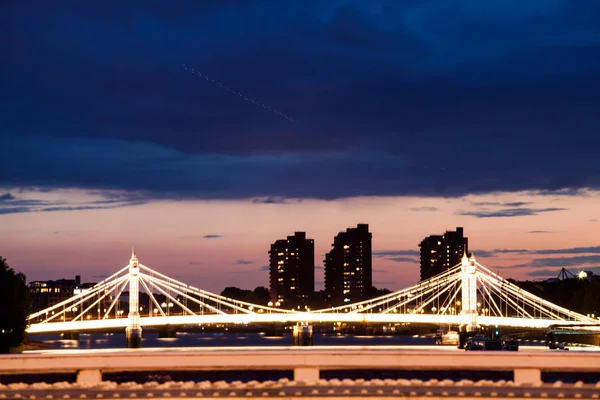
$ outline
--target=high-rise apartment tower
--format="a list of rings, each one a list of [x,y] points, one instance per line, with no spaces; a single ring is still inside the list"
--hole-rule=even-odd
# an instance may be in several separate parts
[[[271,300],[274,304],[279,303],[281,307],[291,307],[303,303],[307,296],[314,292],[314,240],[306,238],[305,232],[295,232],[294,236],[288,236],[287,239],[278,240],[272,244],[269,252],[270,256],[270,286]]]
[[[334,239],[333,248],[326,255],[325,262],[325,292],[330,304],[341,304],[354,302],[365,298],[371,290],[372,284],[372,235],[369,231],[369,224],[358,224],[356,228],[349,228],[344,232],[340,232]]]
[[[442,235],[432,235],[427,237],[419,244],[420,250],[420,275],[421,281],[428,279],[460,263],[463,254],[468,253],[468,238],[464,236],[462,227],[457,227],[455,231],[447,231]]]

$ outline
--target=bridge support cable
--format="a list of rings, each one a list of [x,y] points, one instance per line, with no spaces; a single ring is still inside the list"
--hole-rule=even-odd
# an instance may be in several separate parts
[[[458,278],[458,274],[444,279],[444,288],[440,293],[439,289],[439,285],[432,285],[426,290],[415,294],[411,294],[398,304],[392,306],[381,312],[388,313],[392,310],[413,303],[418,303],[411,312],[416,313],[421,311],[429,304],[439,298],[444,293],[450,290],[454,285]]]
[[[151,308],[152,303],[156,306],[156,309],[160,311],[160,312],[163,317],[167,317],[162,308],[154,296],[154,295],[149,287],[146,283],[144,278],[145,274],[140,273],[140,278],[139,280],[142,285],[147,292],[152,302],[150,305],[149,310],[149,315],[151,315]]]
[[[541,318],[542,317],[547,317],[551,319],[562,320],[566,318],[572,318],[576,320],[578,319],[577,317],[573,318],[573,315],[566,315],[562,316],[560,311],[550,307],[546,308],[541,304],[533,299],[529,298],[529,293],[521,289],[519,290],[509,286],[507,286],[506,291],[513,295],[517,300],[521,299],[524,309],[527,305],[532,310],[533,316],[527,314],[535,319],[535,312],[537,308]]]
[[[210,299],[205,295],[192,290],[191,292],[188,286],[184,288],[177,284],[167,281],[161,280],[156,278],[152,278],[154,283],[160,282],[164,287],[168,287],[169,289],[182,296],[186,299],[190,300],[200,305],[208,308],[215,312],[224,313],[223,311],[219,309],[214,307],[207,303],[197,299],[190,295],[190,293],[200,297],[228,307],[237,311],[241,311],[247,313],[251,313],[251,311],[232,303],[225,301],[217,299]],[[148,277],[146,274],[145,276],[147,279]],[[187,290],[185,292],[181,290]]]
[[[163,289],[163,284],[160,280],[154,279],[153,278],[152,282],[155,283],[155,287],[167,298],[172,301],[179,306],[182,310],[186,311],[191,315],[195,315],[195,313],[191,310],[178,301],[177,298],[172,296]],[[147,274],[144,278],[148,278]],[[168,286],[165,287],[168,289]]]
[[[484,271],[485,271],[490,278],[495,280],[498,282],[503,282],[505,286],[514,290],[515,291],[521,290],[524,297],[530,300],[534,300],[538,302],[542,305],[546,307],[562,314],[571,318],[585,322],[591,322],[594,320],[590,318],[552,303],[528,292],[522,290],[522,289],[496,274],[487,268],[482,265],[481,266],[478,262],[478,266]]]
[[[47,308],[32,314],[27,318],[30,320],[46,314],[52,311],[54,311],[69,304],[74,302],[79,299],[86,298],[87,300],[102,291],[108,288],[113,286],[116,281],[122,278],[114,279],[116,277],[127,269],[129,267],[125,267],[116,273],[112,275],[108,278],[98,283],[91,288],[88,292],[75,295],[72,297]]]
[[[179,286],[184,287],[189,291],[193,291],[200,295],[201,294],[205,297],[210,299],[216,303],[221,302],[234,302],[238,304],[242,304],[246,306],[252,306],[253,308],[262,309],[266,311],[281,313],[293,313],[294,311],[277,308],[266,306],[254,304],[242,301],[229,298],[191,286],[177,280],[173,279],[150,268],[142,264],[139,264],[140,268],[174,284],[181,285]]]
[[[479,279],[482,280],[484,285],[490,286],[490,289],[495,289],[499,297],[500,301],[504,300],[505,306],[505,311],[499,315],[500,317],[507,318],[511,317],[510,311],[513,311],[518,317],[519,313],[524,316],[526,312],[518,303],[518,301],[513,300],[509,295],[509,291],[500,283],[494,280],[490,280],[487,276],[483,275],[479,275]]]
[[[516,309],[519,310],[530,318],[535,318],[526,309],[526,304],[533,310],[538,310],[541,317],[545,317],[557,320],[564,320],[564,317],[571,318],[578,320],[586,320],[586,317],[569,311],[568,313],[561,312],[560,307],[548,302],[549,306],[544,307],[537,297],[519,288],[515,285],[509,284],[511,285],[504,285],[504,290],[502,293],[507,301],[514,305],[516,304]],[[482,274],[481,276],[488,284],[497,289],[502,285],[493,277]],[[519,300],[522,301],[523,306],[519,305]],[[565,317],[561,316],[562,313]],[[512,298],[508,295],[512,295]]]
[[[452,310],[454,306],[451,306],[455,301],[457,297],[460,292],[460,286],[461,280],[457,279],[456,279],[453,284],[454,287],[450,290],[454,291],[452,296],[447,298],[445,302],[442,304],[441,311],[442,311],[441,315],[445,315],[446,314],[446,310]],[[454,307],[454,312],[456,312],[456,310]]]
[[[408,288],[374,298],[346,305],[337,306],[313,311],[317,313],[340,312],[355,306],[358,310],[362,304],[363,308],[359,312],[364,312],[391,302],[398,300],[402,297],[412,293],[413,294],[432,287],[436,287],[445,278],[459,271],[460,267],[460,263],[459,265],[449,269],[435,276]]]
[[[80,306],[83,308],[83,304],[89,301],[97,295],[98,295],[98,299],[90,306],[78,315],[74,320],[78,318],[83,318],[84,313],[89,311],[89,309],[98,303],[108,295],[118,285],[127,280],[128,276],[126,275],[105,284],[97,290],[93,292],[89,292],[80,296],[75,296],[61,303],[62,307],[61,311],[56,312],[41,323],[47,323],[60,316],[64,316],[66,321],[66,314],[67,312],[75,309]],[[59,307],[58,304],[46,310],[51,311]]]
[[[213,301],[217,304],[217,308],[207,303],[192,296],[195,295],[205,299],[208,298],[204,295],[188,289],[190,287],[181,288],[181,286],[174,283],[156,278],[151,277],[145,274],[144,275],[145,279],[149,279],[153,285],[162,285],[162,287],[171,290],[177,294],[181,295],[185,299],[190,300],[195,303],[201,306],[209,309],[214,312],[222,314],[227,314],[218,308],[218,304],[224,304],[229,307],[232,308],[230,304],[219,300],[207,299],[212,301]],[[184,290],[180,290],[180,288]],[[194,312],[191,313],[195,314]]]
[[[421,303],[419,307],[414,310],[413,309],[413,313],[416,313],[422,310],[425,310],[425,306],[426,307],[441,296],[443,294],[450,290],[452,287],[452,285],[446,285],[445,288],[438,292],[434,292],[434,295],[429,297],[424,303]],[[438,309],[436,307],[435,313]]]
[[[510,294],[508,289],[500,292],[506,302],[511,304],[518,317],[518,313],[521,312],[524,318],[526,316],[532,319],[534,318],[526,311],[524,307],[521,307],[518,303],[519,298],[517,297],[513,298],[508,295],[513,294],[511,290]],[[487,276],[482,274],[481,277],[490,284],[497,288],[498,288],[499,283]]]
[[[489,315],[499,310],[495,302],[493,294],[485,283],[477,273],[476,278],[478,291],[482,302],[477,304],[481,304],[480,310],[483,315]],[[496,314],[501,317],[501,312],[500,314]]]
[[[113,280],[114,284],[112,285],[110,290],[105,290],[103,294],[98,296],[98,298],[84,309],[82,309],[81,313],[75,318],[72,320],[78,320],[80,317],[82,321],[84,316],[84,315],[99,304],[103,300],[110,295],[111,291],[115,289],[119,284],[123,284],[123,288],[128,284],[130,276],[126,275],[114,281]],[[115,296],[115,302],[118,298],[118,296]],[[100,319],[100,316],[97,317]]]
[[[225,297],[190,286],[155,271],[145,266],[141,265],[142,268],[151,272],[161,278],[151,277],[151,280],[155,285],[157,281],[165,285],[170,289],[179,288],[183,289],[189,293],[192,293],[203,298],[205,298],[218,304],[223,304],[233,309],[238,306],[229,302],[229,300],[238,302],[233,299],[229,299]],[[201,303],[214,311],[217,309],[205,303]],[[249,303],[239,302],[242,303],[257,307],[261,307],[262,306],[254,305]]]
[[[496,315],[500,317],[503,316],[502,312],[500,308],[497,304],[491,291],[490,291],[485,283],[484,279],[479,275],[478,274],[477,279],[478,281],[481,285],[488,297],[489,301],[488,302],[488,306],[491,301],[491,304],[495,307],[495,311],[497,311]]]
[[[124,283],[118,291],[114,298],[109,307],[106,311],[102,319],[107,319],[116,303],[119,301],[121,295],[125,288],[129,283],[129,279],[124,282]]]
[[[385,313],[389,313],[390,311],[409,304],[417,302],[423,302],[422,297],[428,294],[435,292],[437,286],[432,286],[421,292],[413,293],[416,291],[410,291],[410,292],[401,294],[377,303],[372,306],[374,307],[381,306],[385,304],[385,309],[380,308],[378,312]],[[368,307],[360,308],[351,312],[356,313],[363,313],[373,307]],[[399,302],[390,306],[390,303],[394,302],[397,301]]]
[[[379,302],[374,305],[376,307],[380,305],[386,304],[387,309],[400,307],[401,306],[405,306],[411,303],[421,300],[422,303],[422,297],[439,289],[441,283],[443,285],[450,283],[459,277],[457,274],[452,275],[444,274],[440,279],[411,287],[410,290],[406,290],[394,293],[394,296]],[[395,306],[389,307],[390,302],[404,299],[400,304]],[[358,311],[364,312],[365,308]]]
[[[219,309],[214,307],[191,296],[174,288],[170,287],[167,283],[161,280],[142,273],[140,275],[143,279],[148,280],[154,284],[154,286],[163,292],[163,295],[165,292],[161,288],[167,288],[172,290],[176,293],[181,295],[198,304],[201,306],[208,308],[216,313],[221,314],[227,314]],[[186,310],[192,315],[196,315],[196,313],[185,306],[181,305],[182,310]]]

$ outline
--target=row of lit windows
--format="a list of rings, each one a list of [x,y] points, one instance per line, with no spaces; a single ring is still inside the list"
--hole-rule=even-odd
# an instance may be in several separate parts
[[[56,293],[60,293],[60,288],[52,288],[42,287],[41,289],[37,288],[36,287],[35,293],[52,293],[52,292]]]

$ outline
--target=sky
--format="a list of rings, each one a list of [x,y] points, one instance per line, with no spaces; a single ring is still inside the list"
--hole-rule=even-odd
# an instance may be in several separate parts
[[[479,261],[508,277],[537,280],[557,275],[560,269],[600,271],[600,112],[600,4],[594,0],[498,0],[314,1],[218,0],[165,2],[148,0],[43,2],[23,0],[0,2],[0,151],[0,255],[31,280],[81,276],[88,281],[98,280],[127,264],[133,244],[142,263],[214,292],[230,285],[250,288],[267,284],[269,243],[303,229],[316,242],[316,287],[322,287],[324,255],[338,232],[360,223],[369,223],[373,234],[375,286],[399,289],[418,281],[418,244],[425,236],[462,226]]]

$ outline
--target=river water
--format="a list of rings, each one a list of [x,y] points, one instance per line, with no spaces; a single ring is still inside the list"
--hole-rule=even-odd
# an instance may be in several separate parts
[[[206,347],[238,347],[261,346],[291,346],[293,342],[292,336],[287,334],[282,336],[267,336],[261,333],[206,332],[200,333],[177,333],[176,338],[159,338],[155,332],[143,332],[142,348]],[[434,339],[430,337],[418,336],[375,336],[337,335],[314,333],[313,340],[313,346],[381,346],[410,345],[421,346],[434,344]],[[116,349],[126,347],[126,341],[125,334],[99,334],[81,334],[78,340],[63,340],[60,335],[30,335],[30,341],[41,342],[44,349]]]

